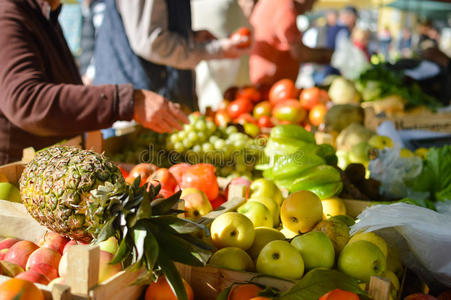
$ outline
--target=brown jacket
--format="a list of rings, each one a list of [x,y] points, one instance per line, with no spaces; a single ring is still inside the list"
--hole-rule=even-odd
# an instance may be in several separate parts
[[[0,0],[0,164],[20,160],[23,148],[32,146],[38,149],[51,145],[63,139],[88,131],[110,127],[115,120],[130,120],[133,116],[133,86],[126,85],[83,86],[76,64],[66,43],[57,20],[59,10],[51,12],[48,3],[44,0]]]

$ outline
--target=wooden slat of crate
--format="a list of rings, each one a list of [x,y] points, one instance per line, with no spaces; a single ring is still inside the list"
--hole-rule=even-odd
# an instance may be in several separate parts
[[[344,204],[345,204],[347,215],[348,215],[353,218],[355,218],[369,206],[373,204],[372,203],[371,201],[362,200],[350,199],[343,199]]]

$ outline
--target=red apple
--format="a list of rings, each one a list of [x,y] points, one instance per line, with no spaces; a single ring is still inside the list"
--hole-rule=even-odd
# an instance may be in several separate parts
[[[405,300],[436,300],[438,299],[430,295],[420,293],[416,293],[414,294],[408,295],[408,296],[403,299]]]
[[[179,185],[182,181],[182,178],[183,174],[191,165],[188,163],[179,163],[172,166],[168,169],[171,174],[173,175]]]
[[[10,249],[5,248],[7,249],[4,249],[0,250],[0,261],[3,260],[6,254],[9,250]]]
[[[8,249],[9,248],[19,241],[20,240],[18,240],[14,238],[7,238],[0,241],[0,250],[4,249]]]
[[[65,252],[61,258],[58,268],[58,272],[59,276],[65,278],[67,273],[68,261],[68,252]]]
[[[188,188],[183,190],[181,197],[184,201],[185,207],[185,217],[192,220],[196,220],[203,216],[212,211],[212,206],[205,193],[198,189],[194,188]]]
[[[106,281],[108,279],[114,275],[118,273],[123,269],[121,264],[120,263],[112,265],[110,262],[113,258],[113,254],[110,253],[105,251],[100,251],[99,272],[99,283]]]
[[[57,233],[51,231],[47,231],[43,238],[42,248],[43,247],[47,247],[55,250],[62,254],[65,246],[69,241],[69,239]]]
[[[281,102],[275,106],[272,113],[277,120],[282,121],[287,121],[291,123],[296,124],[303,121],[307,115],[306,112],[302,107],[299,101],[293,99],[289,99]]]
[[[72,240],[70,240],[65,246],[63,250],[62,254],[66,253],[71,246],[79,244],[76,242],[78,241]]]
[[[30,270],[21,273],[14,277],[26,280],[27,280],[34,283],[38,283],[46,285],[50,282],[48,278],[46,278],[43,274]]]
[[[29,257],[26,266],[26,270],[28,270],[39,264],[47,264],[56,269],[58,268],[61,259],[61,255],[55,250],[51,248],[43,247],[34,251]]]
[[[155,172],[158,168],[156,165],[148,163],[140,163],[132,168],[126,180],[127,183],[132,184],[139,175],[141,179],[140,184],[141,186],[145,184],[149,176]]]
[[[44,263],[40,263],[33,265],[30,269],[30,271],[33,271],[39,273],[43,275],[50,281],[58,277],[58,270],[54,267],[48,264]]]
[[[12,246],[6,254],[4,258],[5,261],[8,261],[16,264],[25,269],[29,256],[37,249],[39,248],[37,245],[29,241],[19,241]]]

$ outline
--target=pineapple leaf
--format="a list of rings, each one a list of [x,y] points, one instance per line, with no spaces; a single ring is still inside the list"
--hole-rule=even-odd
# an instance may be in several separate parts
[[[101,242],[109,238],[110,237],[115,235],[116,231],[114,224],[117,219],[117,216],[113,216],[108,219],[108,220],[103,226],[99,233],[97,237],[96,242]]]
[[[202,225],[190,220],[186,219],[182,219],[175,216],[169,215],[159,216],[152,217],[152,222],[164,225],[168,225],[178,233],[181,234],[197,233],[201,231],[209,232],[206,226]]]
[[[153,271],[147,271],[140,275],[132,284],[135,285],[147,285],[153,282],[157,282],[155,281],[159,278],[158,277]]]
[[[155,199],[155,200],[151,202],[152,210],[155,216],[156,215],[162,215],[168,213],[174,206],[179,200],[181,195],[181,190],[166,199]]]
[[[162,252],[159,256],[157,262],[160,267],[165,275],[172,290],[176,294],[176,298],[180,300],[188,300],[188,298],[182,279],[175,266],[173,262],[166,254]]]
[[[110,263],[111,264],[115,264],[121,262],[126,258],[129,256],[132,251],[132,244],[130,240],[130,235],[126,234],[123,238],[120,243],[119,247]]]
[[[129,227],[134,227],[139,220],[143,219],[147,219],[151,217],[152,213],[152,209],[150,203],[150,194],[144,191],[143,195],[142,196],[142,200],[135,214],[133,214],[131,218],[127,221]]]
[[[135,261],[141,261],[144,255],[145,249],[144,243],[148,233],[148,232],[149,231],[142,227],[135,227],[132,232],[134,243],[135,253],[136,251]]]
[[[206,243],[201,239],[197,237],[190,234],[184,234],[180,236],[182,237],[182,238],[191,243],[202,249],[207,250],[214,250],[214,248],[208,244]]]
[[[149,231],[145,239],[144,243],[144,247],[145,251],[144,251],[146,267],[148,270],[152,270],[154,267],[158,258],[160,250],[159,245],[154,235]]]

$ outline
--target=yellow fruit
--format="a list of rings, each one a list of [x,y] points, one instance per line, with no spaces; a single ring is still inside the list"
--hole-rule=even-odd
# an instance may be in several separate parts
[[[414,155],[409,149],[403,148],[400,151],[400,157],[405,158],[410,158],[414,157]]]
[[[422,147],[417,149],[416,149],[414,153],[417,156],[423,159],[426,159],[428,151],[429,151],[429,149]]]
[[[323,209],[323,219],[327,219],[334,216],[341,215],[346,215],[346,207],[343,200],[337,197],[331,197],[333,198],[325,199],[321,200]]]
[[[317,223],[321,221],[323,213],[323,207],[320,198],[310,191],[299,191],[289,195],[287,199],[282,203],[281,212],[280,214],[283,226],[296,233],[304,233],[310,231]]]
[[[363,233],[358,233],[351,237],[348,243],[349,244],[359,240],[364,240],[372,243],[378,247],[384,255],[386,258],[388,253],[387,245],[384,239],[375,233],[373,232],[361,232]]]
[[[297,236],[298,234],[284,227],[279,231],[285,236],[286,239],[291,239]]]
[[[397,291],[399,290],[400,286],[400,282],[398,278],[393,272],[389,271],[386,270],[382,276],[390,280],[391,283],[394,290]]]
[[[267,243],[274,240],[281,240],[285,239],[285,238],[284,234],[277,230],[273,228],[269,227],[265,227],[261,226],[263,227],[256,227],[255,230],[255,237],[254,242],[250,249],[246,250],[255,261],[257,259],[260,252]]]
[[[246,250],[250,248],[254,242],[255,234],[254,226],[251,220],[244,215],[236,212],[228,212],[219,216],[212,222],[210,230],[213,243],[217,248],[232,247],[237,247]]]
[[[255,201],[264,204],[269,210],[272,214],[273,218],[273,226],[278,226],[280,222],[279,218],[280,212],[280,206],[272,199],[268,197],[254,197],[256,198],[251,198],[247,201],[250,202]]]
[[[334,218],[330,218],[330,219],[322,221],[316,225],[313,231],[320,231],[326,234],[332,242],[334,246],[335,253],[338,254],[344,248],[347,243],[349,239],[349,226],[341,220]]]

